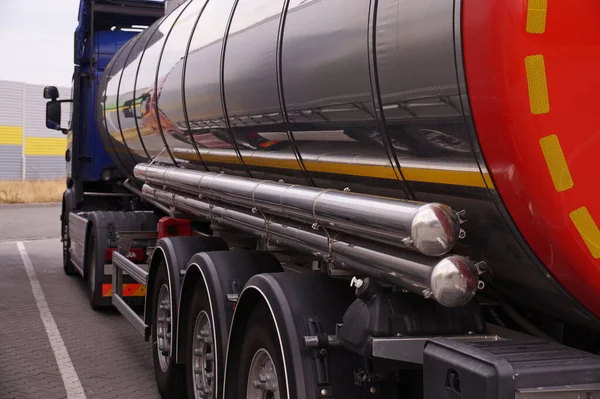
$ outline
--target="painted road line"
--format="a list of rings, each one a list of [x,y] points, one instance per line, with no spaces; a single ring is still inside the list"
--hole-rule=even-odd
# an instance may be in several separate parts
[[[75,369],[72,363],[66,347],[47,303],[45,296],[23,242],[19,241],[17,244],[27,274],[29,279],[34,297],[52,349],[64,384],[68,399],[86,399],[85,393]]]

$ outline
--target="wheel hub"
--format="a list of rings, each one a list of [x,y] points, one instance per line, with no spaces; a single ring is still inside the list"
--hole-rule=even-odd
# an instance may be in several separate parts
[[[269,353],[266,349],[262,348],[255,353],[251,363],[248,378],[246,399],[279,399],[280,397],[277,375],[274,363]]]
[[[168,369],[169,363],[169,359],[171,352],[171,309],[170,292],[169,287],[165,284],[163,284],[159,292],[156,326],[156,331],[158,351],[158,357],[161,369],[165,373]]]
[[[212,326],[208,314],[203,310],[197,316],[194,328],[194,336],[192,348],[193,352],[193,364],[192,364],[195,399],[212,399],[214,390],[215,370],[215,356]]]

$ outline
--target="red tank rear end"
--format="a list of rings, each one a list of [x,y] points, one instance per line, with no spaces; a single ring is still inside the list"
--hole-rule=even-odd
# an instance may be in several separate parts
[[[462,10],[464,57],[468,90],[476,129],[485,160],[499,194],[524,238],[555,279],[597,316],[600,316],[600,204],[596,197],[598,193],[596,159],[600,145],[600,125],[597,119],[600,87],[600,2],[593,0],[580,0],[573,2],[549,2],[545,0],[484,1],[478,0],[464,0]]]

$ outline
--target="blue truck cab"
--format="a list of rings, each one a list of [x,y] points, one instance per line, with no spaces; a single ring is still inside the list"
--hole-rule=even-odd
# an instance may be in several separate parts
[[[68,148],[66,156],[67,162],[68,189],[74,189],[72,195],[76,207],[87,201],[83,193],[113,193],[119,188],[112,184],[121,178],[119,171],[110,159],[103,146],[97,129],[95,104],[96,90],[103,72],[109,65],[112,58],[125,43],[165,14],[164,1],[154,0],[80,0],[78,19],[79,23],[75,31],[74,40],[74,63],[72,109],[71,125],[69,131]]]
[[[112,58],[126,42],[165,15],[166,6],[163,0],[81,0],[79,5],[78,25],[74,33],[74,68],[71,98],[66,100],[58,100],[59,94],[55,87],[45,87],[44,97],[50,100],[47,105],[47,114],[48,128],[60,130],[67,134],[68,144],[65,156],[67,164],[67,176],[66,189],[63,199],[63,215],[75,209],[99,209],[115,207],[118,196],[124,189],[117,183],[123,179],[118,169],[112,162],[101,141],[96,122],[96,91],[103,72],[110,64]],[[51,114],[55,115],[60,109],[61,103],[71,102],[71,122],[67,129],[52,122]]]
[[[65,271],[69,268],[69,215],[75,212],[127,210],[130,192],[122,186],[123,177],[117,167],[111,160],[102,143],[97,125],[96,94],[103,72],[108,68],[113,57],[125,43],[164,16],[167,11],[168,2],[161,0],[80,0],[78,15],[78,24],[74,34],[74,70],[72,78],[71,98],[60,100],[57,88],[53,86],[45,87],[43,95],[48,101],[46,111],[47,128],[61,131],[66,134],[68,143],[65,155],[67,171],[66,189],[63,195],[61,218],[61,225]],[[62,103],[71,103],[71,118],[69,127],[61,126],[60,116]]]

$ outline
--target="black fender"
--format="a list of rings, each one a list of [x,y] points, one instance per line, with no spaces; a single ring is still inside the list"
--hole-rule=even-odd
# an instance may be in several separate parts
[[[151,326],[153,310],[152,308],[154,292],[152,290],[160,264],[164,260],[167,268],[167,272],[169,280],[172,307],[171,316],[171,343],[172,353],[176,354],[176,340],[178,321],[175,319],[178,314],[178,301],[181,290],[181,273],[187,269],[188,262],[194,254],[199,252],[220,251],[227,251],[229,248],[228,244],[222,239],[218,237],[192,236],[180,236],[178,237],[166,237],[159,240],[156,245],[148,272],[147,291],[145,299],[145,303],[144,318],[146,325]],[[149,340],[150,329],[147,329],[146,340]]]
[[[67,189],[63,192],[62,201],[62,205],[61,222],[65,216],[67,217],[66,221],[68,221],[68,214],[77,208],[77,202],[76,195],[73,189]]]
[[[247,281],[255,274],[283,272],[283,269],[278,260],[271,253],[261,251],[233,250],[231,251],[219,251],[204,253],[198,253],[191,258],[188,269],[183,280],[181,294],[179,302],[179,327],[177,337],[177,360],[183,362],[185,358],[185,335],[189,321],[187,316],[194,290],[200,287],[205,290],[210,302],[212,318],[212,323],[220,333],[220,337],[213,337],[217,349],[216,360],[218,364],[224,363],[230,323],[233,317],[235,302],[229,301],[228,295],[239,295]]]
[[[227,376],[233,374],[238,366],[231,361],[232,353],[239,353],[244,342],[243,335],[249,317],[253,308],[261,301],[266,302],[273,318],[279,338],[279,344],[282,350],[289,399],[312,398],[326,397],[331,398],[349,398],[362,397],[362,389],[354,385],[354,371],[360,368],[360,357],[340,346],[317,349],[307,348],[304,344],[304,336],[310,335],[308,325],[317,320],[321,327],[321,333],[334,335],[336,324],[341,322],[344,312],[354,299],[353,291],[345,281],[332,279],[324,275],[308,271],[255,275],[247,282],[236,307],[230,332],[225,372],[224,398],[232,398],[231,392],[235,390],[235,381]],[[326,353],[328,380],[317,385],[317,370],[313,361],[319,354]],[[328,390],[324,396],[322,389]]]
[[[106,248],[113,247],[117,247],[117,238],[116,233],[120,231],[155,231],[158,221],[156,215],[151,212],[127,212],[105,211],[97,211],[86,214],[89,221],[85,237],[84,274],[84,278],[88,279],[86,267],[90,233],[94,231],[96,239],[96,274],[99,284],[112,282],[111,278],[104,275],[105,253]],[[111,298],[107,297],[105,303],[108,305],[112,304]]]

